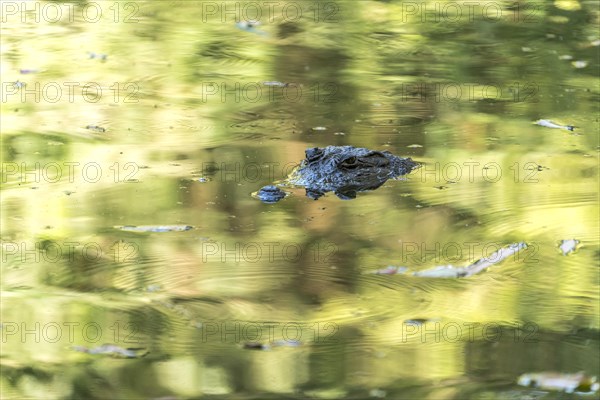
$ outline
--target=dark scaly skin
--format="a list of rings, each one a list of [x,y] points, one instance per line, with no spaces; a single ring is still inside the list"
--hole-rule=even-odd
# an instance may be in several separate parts
[[[256,196],[262,201],[269,204],[277,202],[282,199],[286,196],[285,192],[279,188],[273,185],[268,185],[260,189]]]
[[[420,165],[411,159],[398,157],[386,151],[377,151],[349,146],[330,146],[323,148],[311,148],[306,150],[306,157],[285,182],[286,184],[305,187],[307,197],[317,199],[326,193],[332,191],[341,199],[353,199],[359,191],[373,190],[384,184],[387,180],[409,173]],[[272,203],[284,198],[274,190],[272,185],[262,188],[257,197],[263,201]],[[261,191],[265,196],[261,197]]]

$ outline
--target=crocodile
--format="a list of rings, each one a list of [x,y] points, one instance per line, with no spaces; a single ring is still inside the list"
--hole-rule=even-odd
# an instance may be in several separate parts
[[[410,158],[401,158],[387,151],[378,151],[350,146],[329,146],[322,148],[310,148],[306,150],[304,159],[285,180],[275,185],[267,185],[252,195],[266,203],[276,203],[287,195],[279,186],[298,186],[306,188],[306,197],[316,200],[328,192],[333,192],[341,199],[347,200],[356,198],[357,192],[377,189],[388,180],[407,174],[420,166]]]

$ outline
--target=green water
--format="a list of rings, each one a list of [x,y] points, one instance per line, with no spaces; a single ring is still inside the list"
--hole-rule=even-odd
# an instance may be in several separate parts
[[[432,2],[368,1],[214,2],[161,0],[124,2],[3,2],[0,46],[2,78],[1,306],[2,340],[0,398],[205,398],[450,399],[563,398],[561,393],[517,386],[519,374],[542,371],[600,373],[598,134],[600,15],[595,2]],[[264,204],[250,195],[264,186],[283,179],[303,159],[306,148],[348,145],[386,151],[421,162],[421,169],[347,201],[329,193],[316,201],[306,197],[304,188],[286,188],[291,194],[276,204]],[[410,274],[442,265],[465,266],[515,242],[527,242],[528,248],[479,274],[463,279],[426,279]],[[577,239],[577,249],[565,256],[559,248],[560,240]],[[402,275],[373,275],[389,265],[408,268]],[[541,119],[576,127],[573,131],[535,125]],[[91,354],[103,344],[116,345],[121,354]],[[122,358],[129,348],[136,348],[136,357]],[[253,27],[242,21],[259,19]]]

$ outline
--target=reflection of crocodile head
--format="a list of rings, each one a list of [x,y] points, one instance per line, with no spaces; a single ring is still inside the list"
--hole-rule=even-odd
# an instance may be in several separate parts
[[[407,174],[420,165],[408,158],[397,157],[386,151],[374,151],[364,148],[357,148],[350,146],[330,146],[323,148],[312,148],[306,150],[306,157],[296,169],[292,172],[287,180],[287,184],[306,187],[306,196],[317,199],[327,192],[333,191],[340,199],[354,199],[358,191],[372,190],[378,188],[389,179]],[[275,187],[269,186],[269,191],[261,191],[258,196],[261,200],[271,203],[278,201],[285,196],[274,197],[272,191]]]

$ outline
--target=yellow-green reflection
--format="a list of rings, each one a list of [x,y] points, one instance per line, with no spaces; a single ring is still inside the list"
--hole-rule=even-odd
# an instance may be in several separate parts
[[[272,19],[263,3],[261,25],[243,30],[235,22],[254,2],[158,2],[34,3],[22,22],[18,1],[4,10],[1,41],[2,99],[2,398],[143,398],[211,396],[362,398],[462,397],[475,393],[499,399],[522,372],[541,370],[598,372],[598,230],[598,12],[584,2],[508,4],[484,1],[469,14],[466,2],[424,2],[414,9],[405,1],[282,2],[274,6]],[[330,195],[313,202],[300,189],[274,206],[260,203],[249,194],[285,176],[311,146],[350,145],[393,151],[424,164],[405,180],[392,182],[348,202]],[[482,274],[461,280],[426,280],[405,275],[377,276],[368,273],[392,264],[419,271],[438,265],[466,265],[506,244],[521,241],[531,244],[521,258],[507,260]],[[143,359],[118,359],[74,351],[73,345],[92,349],[106,343],[149,350]],[[192,230],[177,232],[132,232],[114,228],[126,225],[191,225]],[[540,117],[578,126],[574,132],[533,125]],[[560,255],[558,241],[577,238],[582,245],[573,255]],[[57,23],[44,13],[36,22],[34,5],[49,13],[57,7],[64,13]],[[100,20],[92,22],[90,11],[100,6]],[[268,349],[252,349],[250,343],[271,343]]]

